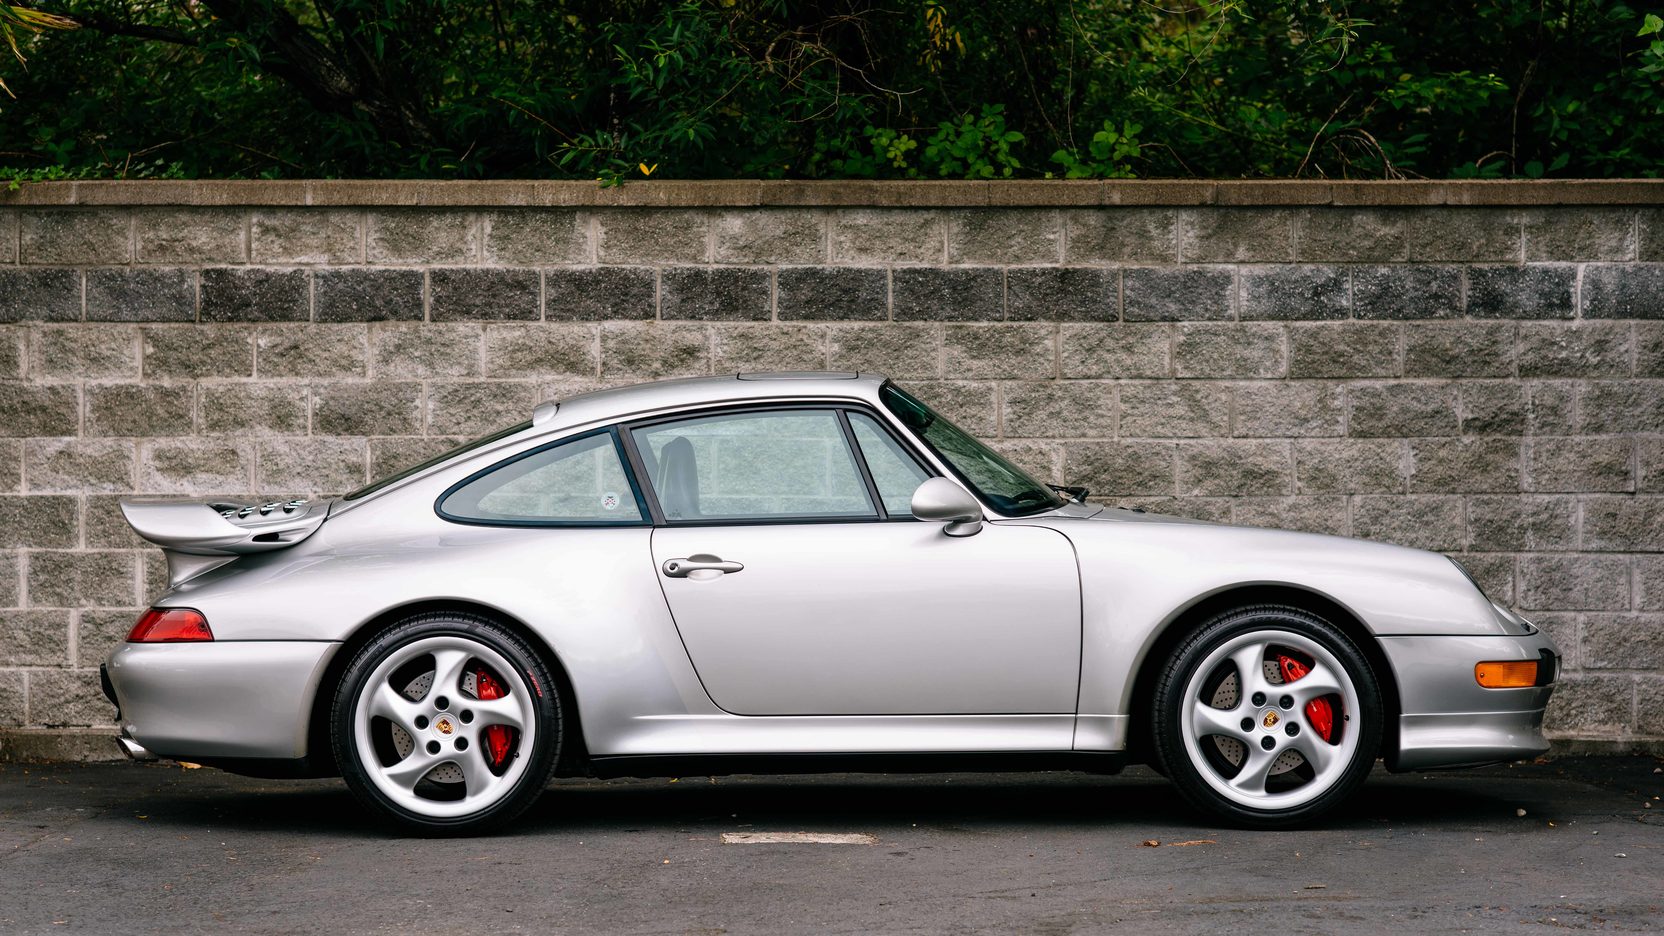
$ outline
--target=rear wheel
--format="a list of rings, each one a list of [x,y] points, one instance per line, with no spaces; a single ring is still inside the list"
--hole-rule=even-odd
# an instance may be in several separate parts
[[[1156,685],[1155,749],[1165,771],[1191,803],[1237,825],[1262,828],[1288,827],[1310,822],[1335,806],[1358,788],[1375,762],[1382,732],[1382,705],[1379,686],[1366,659],[1349,638],[1331,623],[1300,608],[1267,605],[1237,609],[1215,616],[1179,646]]]
[[[468,834],[489,830],[510,821],[539,797],[551,776],[561,739],[561,710],[548,669],[524,640],[492,621],[463,614],[425,614],[400,623],[373,639],[350,661],[334,699],[331,739],[345,780],[355,794],[401,826],[426,834]]]

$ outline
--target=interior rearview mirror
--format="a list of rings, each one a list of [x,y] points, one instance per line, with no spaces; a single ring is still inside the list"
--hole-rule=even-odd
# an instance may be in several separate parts
[[[970,536],[980,531],[983,517],[982,507],[976,499],[961,486],[945,478],[938,477],[927,480],[916,489],[911,501],[911,513],[919,520],[943,522],[947,524],[943,532],[950,536]]]

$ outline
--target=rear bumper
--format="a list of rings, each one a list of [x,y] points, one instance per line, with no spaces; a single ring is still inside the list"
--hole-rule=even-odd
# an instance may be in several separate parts
[[[1388,769],[1399,771],[1460,767],[1531,758],[1545,753],[1550,747],[1542,732],[1543,717],[1560,665],[1559,651],[1547,636],[1540,632],[1518,636],[1422,636],[1382,637],[1379,641],[1388,658],[1400,695],[1397,749],[1385,752]],[[1474,666],[1482,661],[1538,660],[1546,669],[1543,685],[1511,689],[1485,689],[1475,681]]]
[[[217,641],[200,643],[123,644],[113,652],[106,665],[107,678],[119,708],[122,733],[134,746],[155,756],[199,761],[220,758],[298,758],[306,756],[308,722],[313,700],[324,669],[340,645],[332,642],[292,641]]]

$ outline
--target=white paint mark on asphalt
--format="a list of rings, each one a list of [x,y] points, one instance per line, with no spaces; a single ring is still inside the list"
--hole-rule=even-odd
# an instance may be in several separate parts
[[[728,832],[721,835],[722,844],[821,844],[844,845],[877,845],[877,836],[863,833],[764,832]]]

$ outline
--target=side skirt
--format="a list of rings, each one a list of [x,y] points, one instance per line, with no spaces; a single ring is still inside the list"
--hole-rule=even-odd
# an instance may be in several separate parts
[[[559,771],[558,776],[608,779],[697,776],[822,774],[829,773],[946,773],[1074,771],[1110,775],[1120,773],[1129,762],[1126,752],[1006,752],[998,753],[908,753],[631,755],[595,758]],[[273,779],[306,779],[339,776],[332,766],[319,764],[306,759],[244,758],[205,758],[195,762],[244,776]]]
[[[1117,774],[1128,764],[1125,752],[1003,752],[999,753],[908,753],[631,755],[590,758],[587,775],[602,779],[698,776],[721,776],[739,774],[773,775],[835,773],[912,773],[1073,771],[1106,774]]]

